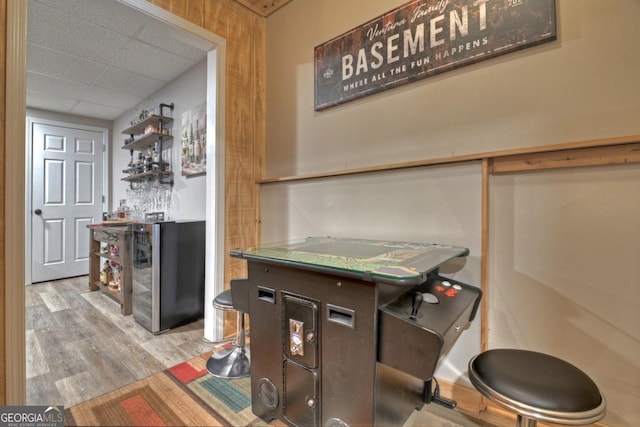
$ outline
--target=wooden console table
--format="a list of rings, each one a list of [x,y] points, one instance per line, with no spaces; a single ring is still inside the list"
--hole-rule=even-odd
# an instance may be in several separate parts
[[[90,230],[90,252],[89,287],[91,291],[101,290],[120,304],[123,316],[132,314],[132,278],[131,231],[127,223],[113,225],[94,224],[87,226]],[[111,279],[111,285],[100,280],[103,268],[103,259],[120,271]]]

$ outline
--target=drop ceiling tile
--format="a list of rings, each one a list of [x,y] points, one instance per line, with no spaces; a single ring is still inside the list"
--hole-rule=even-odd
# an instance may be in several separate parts
[[[83,96],[89,86],[82,83],[59,79],[31,72],[27,72],[27,87],[33,92],[45,93],[53,97],[61,97],[73,99],[77,99]]]
[[[27,53],[27,70],[40,74],[86,84],[90,84],[105,71],[106,65],[90,61],[74,56],[69,55],[54,51],[50,49],[35,45],[29,43]]]
[[[175,78],[196,64],[196,62],[162,50],[138,41],[133,41],[126,46],[117,60],[113,61],[113,66],[121,69],[144,75],[167,82],[174,80]]]
[[[126,110],[109,106],[85,102],[79,102],[71,109],[70,113],[81,116],[99,118],[106,120],[115,120],[126,112]]]
[[[29,107],[45,110],[65,113],[69,113],[75,104],[76,100],[59,97],[55,97],[47,94],[38,93],[30,91],[27,91],[26,96],[26,102]]]
[[[214,48],[211,43],[194,35],[158,21],[115,0],[29,0],[27,67],[28,71],[27,86],[28,92],[27,103],[29,107],[112,120],[145,100],[171,81],[206,57],[206,52]]]
[[[166,84],[164,81],[155,79],[131,72],[119,69],[110,69],[101,76],[99,80],[95,82],[95,86],[101,87],[107,89],[112,89],[121,92],[125,92],[141,96],[147,96],[155,92]]]
[[[84,21],[45,6],[29,9],[28,24],[28,42],[71,55],[107,64],[114,60],[130,38],[92,23]]]
[[[119,108],[127,109],[140,103],[140,102],[144,101],[145,97],[137,96],[127,92],[99,87],[89,87],[84,93],[81,99],[88,102]]]

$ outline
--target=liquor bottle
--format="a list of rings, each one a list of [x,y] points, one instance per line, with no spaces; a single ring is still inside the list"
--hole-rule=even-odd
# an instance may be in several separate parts
[[[109,282],[109,272],[110,268],[109,263],[108,261],[105,261],[103,268],[101,271],[100,280],[102,285],[106,286]]]

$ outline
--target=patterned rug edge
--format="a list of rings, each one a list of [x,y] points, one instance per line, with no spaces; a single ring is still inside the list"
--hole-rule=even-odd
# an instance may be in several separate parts
[[[207,425],[233,427],[232,423],[206,403],[166,370],[157,373],[114,390],[97,397],[65,409],[65,426],[88,426],[123,425],[127,426],[136,425],[150,425],[147,423],[134,423],[118,421],[118,418],[105,418],[105,416],[114,415],[114,411],[103,411],[102,408],[106,406],[123,406],[124,401],[139,397],[147,389],[155,390],[156,386],[160,386],[159,395],[163,395],[162,390],[170,387],[172,393],[179,396],[183,407],[197,408],[200,420],[206,417]],[[189,422],[189,417],[183,417],[175,408],[152,402],[144,402],[151,411],[150,415],[154,416],[163,412],[172,412],[180,421],[153,423],[151,425],[173,425],[177,426],[202,425],[202,423],[195,423]],[[99,419],[97,423],[92,420]]]
[[[207,352],[142,379],[138,380],[112,391],[65,409],[65,426],[97,425],[89,421],[100,417],[95,413],[99,406],[116,401],[126,395],[140,391],[156,381],[161,377],[170,382],[171,386],[183,393],[189,404],[200,410],[211,418],[211,425],[230,427],[237,427],[233,420],[238,421],[233,415],[242,417],[243,424],[250,426],[265,425],[265,423],[252,413],[247,417],[246,413],[234,412],[230,407],[222,408],[223,412],[202,398],[193,387],[200,386],[202,382],[212,378],[204,367],[206,361],[212,352]],[[102,419],[100,425],[114,425],[118,423]],[[155,414],[161,412],[156,408],[151,408]],[[190,425],[186,419],[180,425]],[[221,350],[224,346],[213,351]],[[218,404],[225,405],[224,401]]]
[[[234,427],[220,414],[216,411],[201,398],[191,390],[183,383],[179,379],[169,372],[169,370],[165,370],[165,371],[160,372],[165,375],[177,385],[181,389],[195,402],[200,406],[214,418],[222,425],[226,427]]]
[[[212,376],[205,369],[206,362],[211,351],[173,366],[162,371],[97,397],[65,409],[65,426],[85,426],[125,425],[134,426],[161,425],[237,427],[241,425],[255,427],[276,427],[286,425],[275,419],[269,424],[252,413],[250,404],[251,390],[245,379],[225,381]],[[423,411],[417,411],[405,425],[415,427],[431,424],[441,426],[472,426],[489,425],[484,423],[477,424],[470,420],[453,420],[448,412],[445,417],[438,411],[428,414]],[[229,395],[238,397],[241,392],[240,405],[231,405],[227,402]],[[125,423],[128,416],[141,421]],[[154,419],[158,419],[158,423],[149,423]],[[439,418],[438,423],[432,417]],[[136,402],[143,403],[136,407]],[[248,407],[245,399],[249,399]],[[132,408],[132,412],[126,408]]]

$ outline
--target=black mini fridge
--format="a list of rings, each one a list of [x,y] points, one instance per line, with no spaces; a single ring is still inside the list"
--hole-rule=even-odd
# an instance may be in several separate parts
[[[136,321],[151,332],[156,334],[202,318],[204,314],[205,250],[205,221],[169,221],[150,223],[137,223],[132,225],[132,270],[133,316]]]

